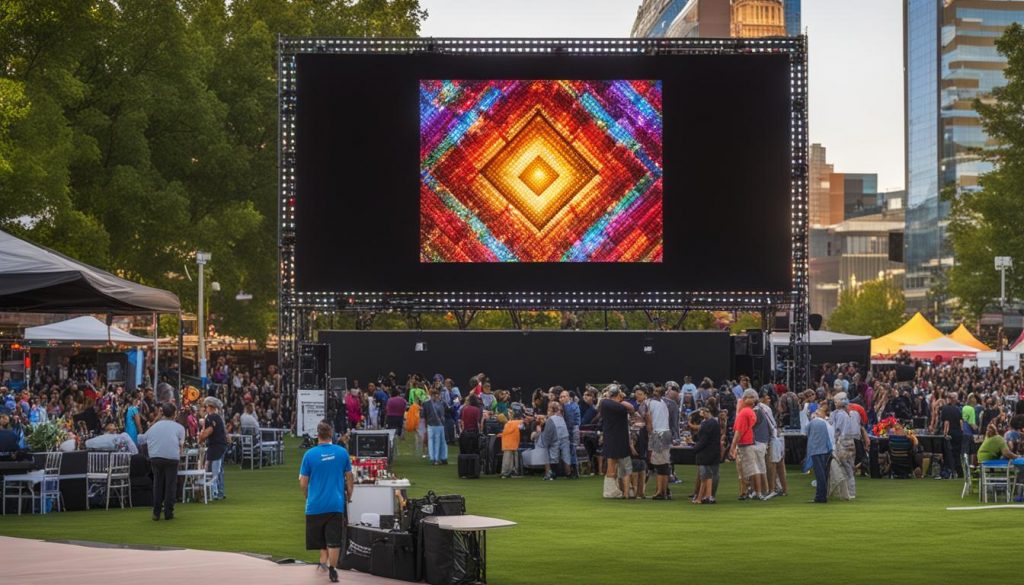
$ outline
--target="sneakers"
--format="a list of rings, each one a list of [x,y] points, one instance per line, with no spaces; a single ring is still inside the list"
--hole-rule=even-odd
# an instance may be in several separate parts
[[[543,480],[546,481],[553,481],[555,480],[555,476],[552,474],[545,474]]]
[[[328,574],[330,582],[335,583],[339,582],[337,571],[335,567],[331,566],[332,567],[328,567]]]
[[[653,496],[652,500],[666,500],[670,499],[667,496],[660,494]]]
[[[775,497],[777,494],[776,492],[770,492],[766,495],[762,495],[761,498],[762,501],[766,501],[771,499]]]

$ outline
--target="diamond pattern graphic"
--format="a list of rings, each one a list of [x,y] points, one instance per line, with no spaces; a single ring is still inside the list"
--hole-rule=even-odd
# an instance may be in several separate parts
[[[660,262],[663,258],[661,81],[625,80],[578,81],[536,80],[472,81],[432,80],[420,83],[421,187],[420,262]]]

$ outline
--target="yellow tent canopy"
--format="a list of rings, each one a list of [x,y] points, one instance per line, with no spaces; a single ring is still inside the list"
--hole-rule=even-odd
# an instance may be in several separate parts
[[[948,335],[947,337],[962,344],[984,351],[992,351],[987,345],[980,341],[961,323],[958,328]]]
[[[894,355],[905,345],[919,345],[943,337],[943,333],[937,329],[918,311],[910,320],[894,331],[884,336],[871,340],[871,356]]]

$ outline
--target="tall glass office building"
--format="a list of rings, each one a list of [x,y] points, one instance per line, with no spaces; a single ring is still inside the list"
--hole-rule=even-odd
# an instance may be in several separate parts
[[[973,105],[974,99],[989,96],[993,88],[1006,84],[1002,73],[1006,61],[996,50],[994,42],[1011,23],[1024,21],[1024,0],[904,0],[904,35],[907,207],[905,240],[906,290],[908,305],[915,309],[935,309],[927,306],[927,293],[937,274],[952,265],[953,259],[945,234],[949,204],[940,200],[940,193],[947,188],[960,192],[977,188],[978,177],[992,168],[973,149],[991,147]]]
[[[801,0],[784,0],[784,15],[786,32],[787,36],[799,36],[801,33]]]

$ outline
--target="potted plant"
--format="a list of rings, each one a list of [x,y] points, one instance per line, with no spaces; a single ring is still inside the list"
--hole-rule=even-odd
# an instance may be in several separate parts
[[[52,421],[41,423],[30,424],[25,427],[26,436],[25,437],[29,450],[33,452],[44,452],[55,451],[58,447],[67,437],[67,432],[66,423],[63,418],[59,418]]]

